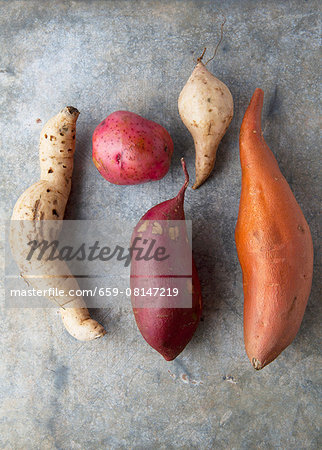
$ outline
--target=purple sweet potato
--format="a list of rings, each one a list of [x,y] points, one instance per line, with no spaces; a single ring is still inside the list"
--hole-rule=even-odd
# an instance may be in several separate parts
[[[141,333],[150,346],[156,350],[168,361],[175,359],[183,350],[191,339],[198,325],[201,316],[202,306],[201,290],[196,267],[192,257],[190,246],[188,242],[185,218],[183,206],[185,191],[189,182],[189,178],[183,158],[182,164],[185,175],[185,183],[176,197],[153,207],[143,216],[133,231],[131,243],[133,249],[135,241],[148,242],[155,240],[155,248],[165,248],[169,259],[154,258],[147,261],[136,259],[134,251],[131,264],[131,280],[132,304],[136,322]],[[156,296],[145,295],[150,288],[152,292],[159,292]],[[178,296],[170,295],[178,289]]]

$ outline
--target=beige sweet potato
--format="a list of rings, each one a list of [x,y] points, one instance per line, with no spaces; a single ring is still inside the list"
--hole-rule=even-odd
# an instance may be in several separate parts
[[[64,261],[38,261],[37,259],[27,260],[26,236],[33,240],[54,239],[58,237],[60,227],[54,226],[50,227],[47,222],[45,227],[41,226],[41,221],[63,220],[66,205],[70,193],[76,137],[76,123],[79,113],[76,108],[68,106],[46,123],[41,133],[39,150],[41,173],[41,179],[26,190],[17,201],[12,214],[12,221],[20,221],[18,226],[12,224],[10,242],[14,257],[25,280],[37,289],[54,288],[63,289],[67,294],[71,289],[78,290],[78,284]],[[92,319],[82,297],[76,296],[62,298],[49,297],[59,305],[62,319],[65,326],[69,333],[78,340],[91,340],[103,336],[106,332],[101,325]]]
[[[233,117],[233,100],[232,95],[227,86],[213,75],[209,71],[203,63],[199,61],[179,96],[178,107],[181,118],[183,122],[190,132],[193,138],[196,152],[195,161],[196,180],[192,187],[195,189],[202,185],[212,172],[215,162],[218,147]]]

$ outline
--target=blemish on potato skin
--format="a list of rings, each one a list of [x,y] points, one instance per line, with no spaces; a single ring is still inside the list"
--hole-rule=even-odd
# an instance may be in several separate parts
[[[193,280],[189,279],[187,281],[187,290],[189,294],[193,294],[194,292],[194,288],[193,286],[192,281]]]
[[[169,227],[169,236],[171,240],[177,240],[179,236],[179,230],[178,226],[173,226],[175,227]]]
[[[148,227],[149,223],[149,221],[147,220],[143,222],[138,229],[137,232],[141,232],[139,233],[146,231]]]
[[[291,304],[288,312],[286,313],[289,314],[294,310],[297,300],[297,296],[294,296],[293,300]]]
[[[38,216],[39,210],[40,199],[38,199],[37,201],[36,199],[33,209],[33,220],[36,220]]]
[[[159,235],[163,234],[163,230],[161,225],[159,224],[161,223],[155,222],[154,221],[152,228],[152,234],[159,234]]]

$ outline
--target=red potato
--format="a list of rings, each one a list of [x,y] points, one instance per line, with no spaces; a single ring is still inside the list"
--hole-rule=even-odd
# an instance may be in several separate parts
[[[109,182],[120,185],[132,185],[146,182],[159,180],[165,176],[169,169],[173,152],[173,143],[169,134],[165,128],[156,123],[131,112],[125,111],[118,111],[111,114],[96,127],[93,136],[93,151],[92,155],[94,164],[102,176]]]
[[[202,310],[202,301],[200,285],[196,267],[191,254],[191,249],[188,243],[183,205],[185,191],[189,183],[189,179],[185,164],[182,158],[182,163],[186,178],[183,186],[176,197],[153,207],[144,215],[135,228],[132,237],[132,245],[137,237],[149,240],[156,239],[156,246],[163,246],[168,249],[170,254],[175,255],[174,267],[168,259],[163,264],[153,259],[149,261],[137,261],[133,256],[131,264],[131,280],[132,304],[136,322],[141,333],[145,340],[168,361],[175,359],[183,350],[191,339],[198,325]],[[135,289],[162,288],[173,290],[179,287],[180,292],[177,297],[162,297],[134,296]],[[190,263],[190,277],[182,278],[177,275],[181,269],[180,276],[184,271],[185,266],[189,272]],[[182,221],[182,227],[180,222],[170,222],[173,221]],[[163,273],[168,273],[167,277]]]

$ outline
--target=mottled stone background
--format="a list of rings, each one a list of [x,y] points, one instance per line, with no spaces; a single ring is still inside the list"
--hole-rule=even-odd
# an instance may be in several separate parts
[[[204,300],[203,319],[193,340],[174,362],[166,362],[144,342],[136,327],[128,300],[122,299],[119,307],[93,311],[93,315],[107,327],[105,339],[83,344],[72,339],[64,329],[55,309],[9,310],[1,306],[0,445],[2,449],[214,448],[243,449],[318,449],[319,445],[320,329],[318,222],[321,175],[319,140],[319,57],[320,29],[318,0],[226,1],[48,1],[0,1],[0,87],[2,218],[9,218],[18,195],[38,178],[38,138],[43,123],[65,105],[73,105],[81,111],[77,131],[76,166],[66,219],[107,219],[115,217],[136,222],[151,206],[174,195],[182,184],[180,157],[185,157],[192,177],[194,168],[193,143],[177,112],[177,97],[193,68],[193,60],[207,45],[210,56],[219,38],[222,13],[227,17],[224,40],[209,69],[229,86],[234,97],[236,115],[220,146],[215,170],[210,180],[196,192],[188,188],[185,205],[187,217],[193,219],[193,248],[202,284]],[[243,301],[241,273],[234,244],[234,229],[237,217],[241,178],[238,149],[238,134],[243,114],[255,87],[261,87],[265,92],[263,123],[264,134],[311,227],[316,253],[314,283],[302,326],[293,344],[275,361],[261,372],[254,372],[244,352],[242,329]],[[163,124],[174,139],[175,151],[170,172],[162,181],[137,186],[120,187],[109,184],[101,178],[91,161],[91,136],[96,125],[110,113],[119,109],[130,110]]]

